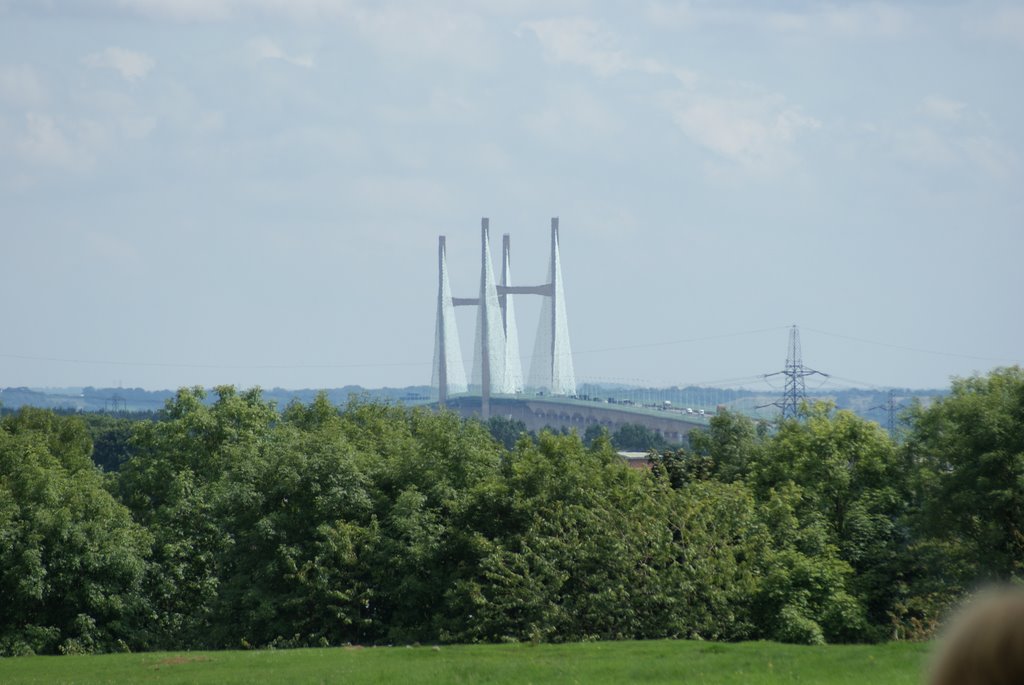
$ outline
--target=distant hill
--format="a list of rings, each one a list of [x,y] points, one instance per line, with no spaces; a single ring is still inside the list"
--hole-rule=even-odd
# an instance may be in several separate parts
[[[579,386],[579,397],[624,400],[629,400],[636,404],[663,404],[669,401],[673,406],[713,412],[720,406],[752,417],[773,419],[780,411],[771,404],[781,399],[779,392],[699,387],[644,388],[617,384],[584,384]],[[85,386],[81,387],[39,388],[14,387],[0,388],[0,408],[6,412],[24,406],[90,412],[143,412],[160,410],[176,391]],[[897,414],[917,400],[926,405],[949,392],[945,389],[854,389],[807,391],[808,400],[828,401],[884,426],[888,424],[890,395]],[[350,384],[341,388],[263,389],[263,396],[283,408],[293,401],[309,404],[319,392],[325,392],[332,404],[343,405],[353,396],[370,400],[411,405],[430,403],[431,387],[423,385],[394,388],[366,388]]]
[[[41,388],[12,387],[0,388],[0,406],[5,410],[17,409],[23,406],[80,411],[100,411],[119,412],[156,411],[163,408],[167,400],[175,396],[175,390],[147,390],[140,388],[100,388],[88,386],[84,387]],[[417,404],[429,401],[430,386],[412,386],[404,388],[386,388],[370,389],[359,386],[345,386],[340,388],[291,390],[281,388],[263,389],[264,399],[276,402],[282,408],[292,401],[309,403],[321,392],[325,392],[332,403],[341,404],[348,402],[351,396],[396,403]]]
[[[582,384],[579,390],[581,396],[630,401],[643,405],[661,405],[668,402],[677,407],[700,409],[711,412],[723,406],[731,411],[757,418],[775,419],[781,411],[773,404],[781,400],[781,391],[698,387],[647,388],[624,386],[620,384]],[[916,400],[927,406],[937,398],[947,394],[949,389],[865,388],[807,391],[806,396],[809,401],[831,401],[840,409],[846,409],[866,419],[875,421],[884,426],[888,424],[890,399],[897,414],[910,406]]]

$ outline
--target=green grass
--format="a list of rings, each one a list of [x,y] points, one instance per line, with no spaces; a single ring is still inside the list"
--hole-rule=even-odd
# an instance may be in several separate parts
[[[88,656],[26,657],[0,659],[0,683],[78,684],[101,683],[240,683],[284,683],[291,685],[310,683],[397,683],[407,685],[426,683],[614,683],[761,684],[802,683],[891,685],[920,685],[929,646],[911,643],[810,647],[760,642],[732,644],[684,641],[642,641],[547,645],[468,645],[435,647],[343,648],[261,651],[231,651],[127,654]]]

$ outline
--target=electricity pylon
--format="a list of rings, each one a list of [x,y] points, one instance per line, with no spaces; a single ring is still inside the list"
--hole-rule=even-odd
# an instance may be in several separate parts
[[[906,408],[904,404],[895,402],[895,390],[890,390],[886,404],[873,407],[868,410],[886,410],[887,414],[887,430],[891,437],[895,437],[896,419],[897,410]]]
[[[800,404],[806,400],[805,377],[813,375],[830,376],[828,374],[803,366],[798,327],[794,324],[790,329],[788,354],[784,370],[764,375],[765,378],[778,375],[784,375],[786,379],[783,396],[779,401],[762,406],[775,406],[780,408],[782,412],[782,420],[797,418]]]

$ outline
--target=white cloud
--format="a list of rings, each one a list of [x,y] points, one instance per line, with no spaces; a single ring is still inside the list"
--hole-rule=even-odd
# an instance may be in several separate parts
[[[335,17],[344,16],[352,10],[356,3],[354,0],[249,0],[248,5],[254,6],[267,13],[287,17],[294,20],[318,20]],[[238,6],[244,3],[237,2]]]
[[[694,73],[688,70],[674,67],[649,58],[638,58],[617,47],[617,38],[594,21],[584,17],[570,17],[527,22],[522,25],[533,32],[541,44],[548,60],[557,63],[566,63],[584,67],[603,77],[608,77],[631,71],[659,75],[670,75],[691,86],[696,80]]]
[[[362,7],[353,7],[349,15],[361,35],[383,53],[409,58],[439,59],[452,62],[461,67],[480,68],[490,61],[493,48],[487,38],[485,22],[479,14],[441,8],[427,3],[404,6],[390,5],[380,6],[369,3]]]
[[[967,106],[965,103],[960,102],[936,96],[929,96],[923,101],[922,105],[923,111],[933,118],[948,122],[956,122],[962,120]]]
[[[191,130],[199,134],[211,134],[220,132],[225,128],[226,120],[224,112],[217,110],[204,110],[206,111],[197,112],[191,122]]]
[[[986,130],[985,119],[974,114],[965,104],[955,110],[955,119],[939,116],[940,131],[928,123],[919,124],[911,128],[889,132],[893,148],[898,156],[933,171],[940,169],[960,173],[968,168],[976,175],[978,171],[989,179],[1002,180],[1009,178],[1018,167],[1018,159],[1012,147],[998,141]],[[948,126],[951,121],[955,126]]]
[[[615,39],[609,32],[605,31],[592,19],[581,17],[559,19],[550,19],[525,23],[524,27],[533,32],[542,45],[546,58],[553,62],[567,63],[585,67],[602,76],[610,76],[618,74],[629,68],[630,58],[622,51],[614,48]]]
[[[136,264],[139,260],[139,254],[135,246],[108,232],[92,231],[86,234],[85,239],[89,250],[93,256],[103,261],[121,265],[129,265]]]
[[[35,164],[46,166],[53,166],[69,170],[80,170],[91,165],[92,161],[91,156],[86,153],[84,149],[73,141],[52,116],[30,112],[25,116],[25,130],[16,143],[16,147],[23,158]]]
[[[800,14],[795,12],[770,12],[764,18],[764,25],[772,31],[785,33],[806,31],[812,27],[812,18],[804,14]]]
[[[425,103],[419,106],[386,104],[374,108],[377,115],[383,120],[404,125],[424,123],[424,122],[467,123],[475,121],[479,115],[479,104],[463,93],[441,89],[433,89]]]
[[[645,8],[644,15],[650,23],[665,29],[671,29],[692,28],[698,25],[706,15],[694,9],[689,2],[683,1],[679,2],[650,2]]]
[[[982,136],[969,136],[958,141],[958,146],[966,158],[992,178],[1003,179],[1009,178],[1018,165],[1016,156],[1007,147],[988,137]]]
[[[649,58],[636,56],[618,46],[617,36],[589,18],[575,17],[530,22],[523,25],[536,35],[549,61],[581,66],[604,78],[629,73],[671,76],[683,87],[659,99],[679,128],[691,141],[748,171],[767,172],[786,167],[796,159],[790,149],[801,132],[821,127],[821,123],[781,96],[764,94],[745,87],[736,95],[718,95],[708,92],[713,89],[735,91],[738,86],[700,81],[694,72]],[[616,126],[613,115],[595,99],[582,93],[527,120],[531,129],[552,137],[590,134],[592,140],[607,134]],[[689,20],[689,6],[677,6],[676,10],[687,16],[674,16],[674,20]]]
[[[976,20],[973,24],[974,30],[986,37],[993,37],[1013,42],[1024,48],[1024,7],[1016,6],[1004,6],[991,13]]]
[[[361,208],[370,215],[381,212],[409,215],[434,214],[438,212],[449,212],[459,205],[456,194],[443,182],[431,177],[413,175],[407,176],[393,175],[368,175],[355,178],[340,188],[340,192],[352,206]]]
[[[175,21],[198,22],[214,21],[227,19],[231,14],[231,7],[236,4],[230,0],[116,0],[117,5],[140,15],[157,19],[170,19]]]
[[[144,116],[135,116],[125,117],[120,120],[120,131],[125,138],[132,140],[141,140],[147,138],[157,125],[157,118],[154,116]]]
[[[794,160],[790,148],[801,131],[819,128],[822,124],[779,96],[722,97],[692,94],[676,94],[669,98],[673,119],[685,135],[694,142],[723,158],[754,172],[770,172],[787,166]]]
[[[109,68],[115,70],[125,79],[131,82],[144,78],[155,65],[154,60],[146,54],[117,47],[108,47],[103,50],[86,56],[82,61],[88,66],[94,68]]]
[[[264,37],[253,38],[249,43],[250,47],[259,59],[279,60],[297,66],[305,68],[313,68],[315,64],[312,56],[306,55],[289,55],[276,43],[271,39]]]
[[[170,128],[191,135],[203,136],[220,133],[226,127],[227,119],[223,110],[207,108],[190,89],[179,83],[172,82],[165,85],[161,90],[156,106],[162,122],[167,122]]]
[[[245,17],[262,16],[300,22],[341,21],[354,26],[356,31],[382,52],[403,56],[449,59],[465,66],[473,66],[490,52],[489,41],[484,40],[485,22],[480,12],[472,9],[464,10],[460,2],[446,3],[379,2],[366,0],[115,0],[121,8],[150,19],[189,22],[221,22]],[[271,43],[261,45],[266,58],[283,59],[299,66],[312,66],[312,59],[306,56],[291,56]]]
[[[943,134],[934,134],[946,151],[946,156],[952,163],[973,166],[992,178],[999,179],[1007,178],[1017,166],[1017,160],[1012,146],[997,140],[995,128],[986,113],[965,103],[931,95],[923,101],[923,109],[936,123],[942,125]]]
[[[144,102],[125,93],[109,90],[95,90],[79,94],[74,100],[77,110],[86,111],[100,123],[105,132],[104,136],[109,142],[116,139],[131,140],[139,140],[147,138],[156,127],[158,122],[156,114]]]
[[[341,0],[93,0],[99,4],[106,4],[132,15],[156,21],[169,21],[187,23],[213,23],[260,15],[299,21],[315,21],[327,18],[343,16],[351,12],[357,1]]]
[[[951,145],[945,137],[941,136],[932,129],[924,126],[920,126],[900,132],[895,138],[897,155],[928,167],[949,167],[953,165],[957,158],[955,146]]]
[[[781,33],[805,32],[817,35],[841,35],[849,37],[870,36],[901,37],[914,26],[914,20],[910,13],[898,5],[882,2],[839,4],[807,4],[805,11],[794,10],[780,11],[767,5],[753,9],[714,3],[702,3],[683,0],[678,2],[653,2],[646,6],[645,17],[653,24],[664,29],[680,29],[695,30],[709,27],[732,28],[739,26],[750,29]]]
[[[10,66],[0,65],[0,99],[19,105],[26,106],[38,105],[46,99],[46,90],[32,67],[25,65]]]
[[[483,170],[506,173],[511,168],[512,157],[506,149],[496,143],[489,141],[482,141],[469,151],[471,154],[470,159],[474,166]]]
[[[158,115],[132,96],[110,90],[81,91],[69,100],[70,107],[51,112],[29,110],[24,115],[23,124],[16,129],[10,126],[7,137],[12,141],[14,151],[21,160],[33,166],[57,170],[80,172],[91,169],[122,147],[150,137],[159,124]]]
[[[910,14],[902,8],[888,3],[875,2],[871,3],[857,4],[844,7],[832,6],[825,8],[814,23],[833,32],[849,36],[876,36],[897,37],[903,35],[914,25]]]
[[[462,16],[494,15],[498,16],[521,15],[526,12],[551,12],[561,8],[577,10],[588,5],[587,0],[477,0],[470,4],[461,0],[443,0],[430,4],[398,0],[128,0],[93,0],[99,3],[106,3],[136,15],[156,20],[168,20],[186,22],[217,22],[258,15],[280,18],[299,22],[338,19],[358,19],[362,15],[403,14],[419,16],[439,15]],[[39,0],[21,0],[28,3]]]
[[[553,93],[543,109],[526,117],[525,122],[527,128],[536,134],[546,138],[548,143],[563,147],[590,147],[597,141],[606,140],[621,129],[621,124],[606,104],[602,102],[591,93],[580,87],[571,87]]]
[[[328,22],[351,27],[381,53],[406,58],[446,59],[463,67],[476,67],[488,64],[494,52],[494,39],[487,36],[487,17],[510,11],[500,0],[482,9],[458,0],[435,3],[424,3],[396,0],[92,0],[108,11],[113,10],[150,20],[192,23],[224,23],[246,19],[281,20],[304,24],[321,24]],[[282,52],[265,56],[287,60],[299,66],[310,66],[312,61],[307,55],[290,55]]]

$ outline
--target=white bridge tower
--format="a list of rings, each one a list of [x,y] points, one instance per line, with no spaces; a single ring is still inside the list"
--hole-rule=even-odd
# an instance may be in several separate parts
[[[489,418],[489,401],[492,394],[517,394],[523,392],[524,387],[513,301],[513,295],[539,295],[544,297],[534,354],[531,360],[528,389],[558,395],[575,395],[576,387],[567,320],[559,251],[558,218],[551,219],[551,243],[548,282],[537,286],[512,286],[511,280],[510,239],[508,234],[503,235],[501,282],[496,284],[490,256],[489,219],[483,218],[481,224],[481,273],[479,295],[474,298],[453,298],[448,277],[444,236],[439,236],[439,281],[432,385],[437,388],[439,403],[443,406],[449,395],[479,390],[482,398],[481,418]],[[471,383],[467,386],[454,310],[458,306],[478,306]]]

